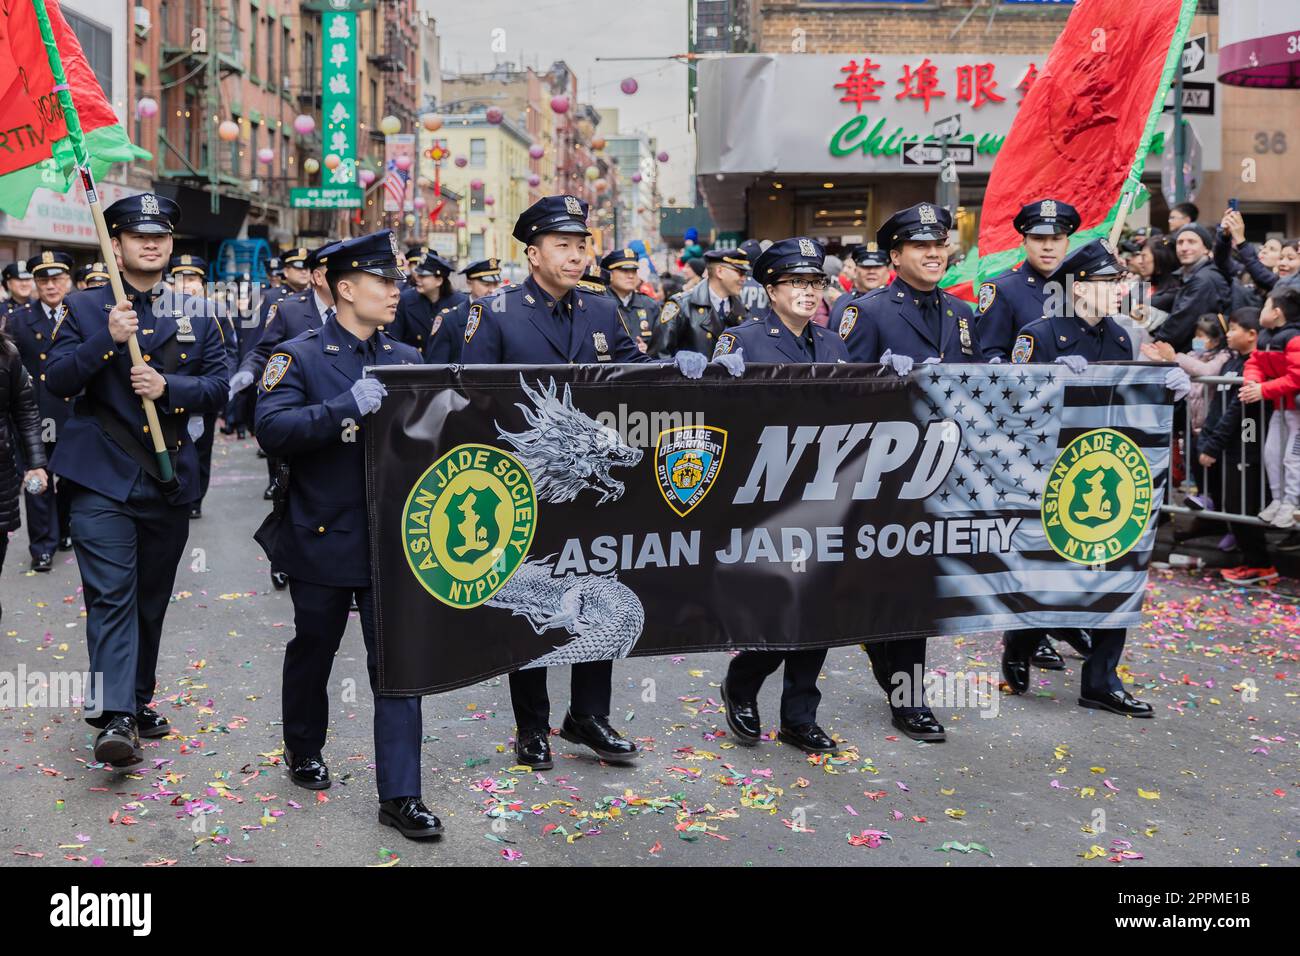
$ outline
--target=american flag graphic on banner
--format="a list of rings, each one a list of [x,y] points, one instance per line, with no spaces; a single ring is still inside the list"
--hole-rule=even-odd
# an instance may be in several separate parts
[[[389,159],[386,165],[386,173],[383,186],[385,191],[384,206],[385,212],[401,212],[404,208],[405,197],[409,178],[409,171],[405,171],[398,168],[394,159]]]
[[[938,554],[936,622],[940,633],[965,633],[1026,626],[1125,627],[1138,625],[1159,507],[1169,467],[1172,412],[1164,384],[1164,367],[1096,364],[1076,375],[1063,366],[977,365],[922,367],[913,376],[919,389],[916,412],[920,421],[949,421],[960,431],[962,446],[944,484],[926,500],[927,511],[945,520],[946,553]],[[1087,595],[1087,610],[1078,610],[1081,595]]]

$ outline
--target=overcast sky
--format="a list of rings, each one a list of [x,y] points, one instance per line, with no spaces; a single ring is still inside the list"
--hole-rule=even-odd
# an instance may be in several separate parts
[[[670,153],[670,162],[661,168],[661,192],[685,204],[694,165],[694,137],[686,130],[687,67],[674,60],[596,61],[596,57],[668,56],[688,51],[687,0],[515,0],[419,0],[420,7],[436,17],[444,72],[484,72],[505,61],[545,71],[555,59],[563,59],[577,75],[579,98],[596,106],[618,108],[620,132],[642,131],[657,138],[660,148]],[[629,75],[637,79],[639,91],[630,96],[621,93],[620,82]],[[493,52],[493,39],[496,30],[504,30],[504,52]]]

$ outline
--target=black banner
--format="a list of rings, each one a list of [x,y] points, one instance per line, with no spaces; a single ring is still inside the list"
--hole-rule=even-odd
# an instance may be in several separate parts
[[[448,690],[526,666],[740,648],[792,649],[1013,626],[1129,624],[1138,620],[1159,485],[1168,463],[1168,411],[1157,385],[1164,370],[1139,366],[1095,367],[1080,377],[1054,366],[934,366],[901,380],[872,366],[752,366],[740,380],[712,368],[697,382],[659,366],[376,368],[390,395],[364,428],[381,693],[404,696]]]

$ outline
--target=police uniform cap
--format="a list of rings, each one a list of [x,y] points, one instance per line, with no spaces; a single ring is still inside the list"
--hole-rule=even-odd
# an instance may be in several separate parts
[[[27,260],[19,260],[5,265],[2,271],[2,276],[5,281],[16,279],[29,279],[33,277],[29,269]]]
[[[494,257],[468,264],[460,273],[468,278],[488,283],[497,283],[501,280],[499,260]]]
[[[1053,235],[1062,233],[1069,235],[1077,230],[1082,220],[1074,206],[1051,198],[1032,202],[1023,206],[1013,221],[1014,228],[1022,235]]]
[[[1123,267],[1115,255],[1114,249],[1106,239],[1095,239],[1077,248],[1069,254],[1059,268],[1058,274],[1062,277],[1069,276],[1075,281],[1108,280],[1117,278],[1123,274]]]
[[[104,210],[104,216],[110,235],[115,236],[123,232],[147,234],[171,234],[180,221],[180,206],[171,199],[148,192],[118,199]]]
[[[879,248],[877,242],[871,242],[864,245],[855,246],[849,255],[857,265],[870,267],[875,266],[886,266],[890,264],[887,252]]]
[[[405,254],[408,261],[416,261],[423,260],[430,250],[427,246],[422,245],[408,247]]]
[[[877,231],[877,244],[882,249],[891,250],[908,241],[937,241],[946,242],[952,223],[952,216],[945,208],[929,203],[920,203],[895,212]]]
[[[770,245],[759,257],[754,266],[754,273],[759,282],[765,285],[773,283],[782,275],[801,274],[824,276],[825,249],[816,239],[797,237],[781,240]]]
[[[410,260],[415,263],[412,267],[416,274],[449,276],[453,269],[453,265],[435,252],[425,252],[417,259]]]
[[[406,278],[406,274],[398,267],[397,258],[399,252],[394,234],[391,230],[386,229],[359,237],[343,240],[329,250],[325,258],[327,272],[335,275],[355,271],[359,271],[385,278],[401,280]]]
[[[33,277],[48,276],[71,273],[74,263],[72,256],[65,252],[48,250],[42,252],[39,256],[28,260],[28,266]]]
[[[88,281],[91,279],[100,279],[108,281],[110,277],[107,267],[103,262],[96,261],[83,265],[77,269],[74,275],[75,280],[79,282]]]
[[[756,262],[763,251],[761,244],[757,239],[750,238],[738,244],[738,248],[745,253],[751,263]]]
[[[752,264],[748,254],[737,248],[711,249],[704,253],[703,257],[706,264],[725,264],[746,273],[751,272]]]
[[[195,255],[186,254],[172,256],[169,262],[168,275],[189,274],[206,277],[207,271],[207,263],[203,258]]]
[[[330,241],[310,251],[305,261],[305,265],[310,269],[322,268],[325,267],[328,256],[332,249],[339,244],[335,241]]]
[[[525,245],[529,244],[538,236],[548,232],[558,232],[591,235],[586,223],[589,207],[587,202],[571,195],[557,195],[544,197],[532,205],[519,216],[512,233],[513,237]]]
[[[307,248],[303,247],[294,247],[283,251],[280,257],[280,260],[283,266],[295,265],[302,267],[306,266],[311,254]]]
[[[615,249],[608,253],[600,260],[600,264],[605,270],[622,269],[634,270],[638,268],[639,262],[637,254],[630,248]]]

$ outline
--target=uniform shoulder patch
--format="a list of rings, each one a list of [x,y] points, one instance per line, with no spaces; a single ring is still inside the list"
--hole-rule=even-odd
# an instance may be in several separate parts
[[[435,316],[431,327],[430,336],[431,338],[437,334],[442,324],[446,310]]]
[[[464,339],[466,343],[470,342],[481,322],[483,311],[482,305],[476,303],[470,307],[468,315]]]
[[[1023,334],[1017,336],[1012,350],[1011,361],[1014,364],[1027,364],[1032,356],[1035,342],[1032,336]]]
[[[665,324],[671,321],[679,312],[679,307],[675,300],[669,300],[663,307],[659,318],[660,324]]]
[[[987,282],[980,285],[978,297],[978,310],[980,314],[984,314],[991,306],[996,298],[997,288],[992,282]]]
[[[265,391],[269,392],[282,380],[292,361],[292,355],[282,352],[277,352],[270,356],[265,367],[262,379],[262,386]]]
[[[736,338],[731,332],[724,332],[718,337],[714,352],[712,357],[715,359],[723,355],[731,353],[736,344]]]
[[[274,302],[269,307],[267,315],[267,321],[268,323],[273,320],[277,312],[280,302]]]
[[[841,339],[846,339],[855,326],[858,318],[858,307],[851,305],[844,309],[840,321],[838,329],[838,333]]]

